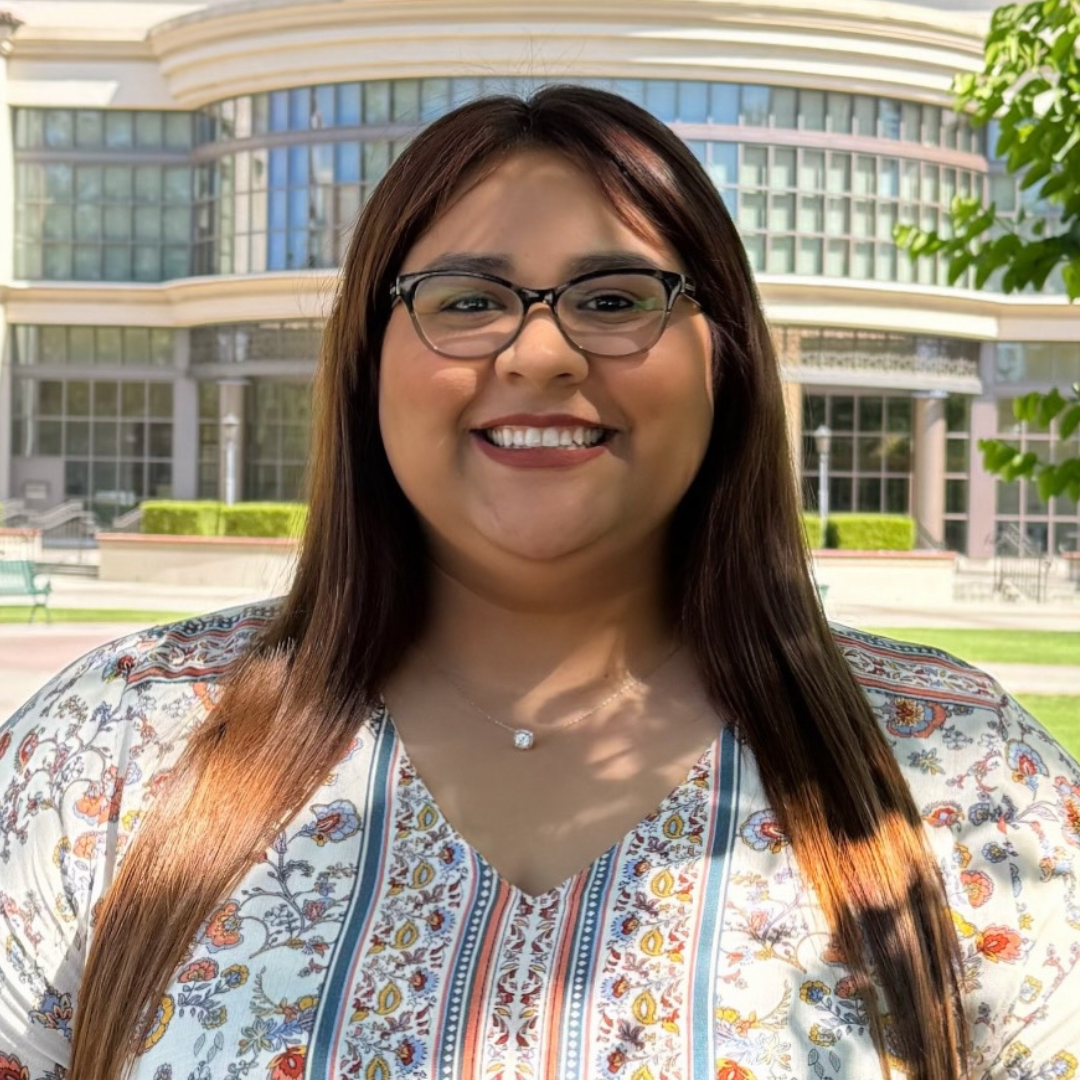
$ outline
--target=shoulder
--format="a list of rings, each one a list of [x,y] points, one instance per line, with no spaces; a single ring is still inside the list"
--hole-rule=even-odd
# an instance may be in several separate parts
[[[972,1016],[979,1016],[972,1063],[984,1067],[999,1057],[1039,1063],[1050,1076],[1080,1041],[1080,1016],[1071,1007],[1080,973],[1080,766],[1049,731],[986,673],[943,652],[836,627],[834,637],[867,697],[911,790],[930,845],[938,860],[959,940],[963,986]]]
[[[7,860],[14,846],[27,840],[33,825],[51,817],[97,818],[104,812],[103,825],[117,808],[124,786],[131,796],[148,782],[148,774],[169,764],[180,752],[186,734],[218,698],[220,680],[277,612],[276,602],[225,610],[131,633],[96,648],[53,677],[0,727],[0,863]]]

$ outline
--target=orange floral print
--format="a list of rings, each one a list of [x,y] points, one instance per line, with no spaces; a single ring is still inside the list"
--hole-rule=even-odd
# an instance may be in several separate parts
[[[234,901],[228,901],[213,912],[209,920],[205,933],[209,948],[213,951],[228,949],[243,941],[240,930],[241,920],[239,916],[239,905]]]
[[[1021,958],[1021,939],[1018,932],[1005,926],[991,926],[977,935],[975,944],[976,950],[989,960],[995,962],[1015,962]]]

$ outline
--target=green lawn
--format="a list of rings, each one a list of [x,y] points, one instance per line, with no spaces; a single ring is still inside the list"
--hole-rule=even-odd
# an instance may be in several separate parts
[[[1016,699],[1051,732],[1076,759],[1080,761],[1080,697],[1019,694]]]
[[[869,632],[942,649],[968,662],[1006,662],[1074,666],[1080,667],[1080,632],[1058,631],[1000,630],[936,628],[906,628],[865,628]]]
[[[191,613],[116,609],[50,608],[49,613],[53,623],[124,623],[148,626],[175,621],[189,617]],[[27,623],[32,610],[30,606],[0,605],[0,624]],[[43,613],[39,610],[34,619],[35,623],[45,622]]]

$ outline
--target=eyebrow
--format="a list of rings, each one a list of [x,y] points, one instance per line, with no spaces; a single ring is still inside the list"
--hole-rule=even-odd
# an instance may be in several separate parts
[[[512,273],[513,261],[508,254],[486,254],[467,252],[449,252],[436,257],[423,268],[424,272],[437,271],[486,273],[506,277]],[[594,271],[636,269],[661,269],[658,263],[643,253],[613,250],[577,256],[567,263],[565,273],[569,279]]]

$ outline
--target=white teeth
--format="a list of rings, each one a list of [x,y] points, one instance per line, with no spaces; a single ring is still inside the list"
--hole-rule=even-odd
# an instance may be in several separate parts
[[[497,446],[505,448],[521,449],[542,447],[549,448],[586,448],[596,445],[604,439],[606,433],[605,429],[597,427],[558,428],[554,427],[537,428],[533,427],[502,427],[485,429],[484,433],[490,442]]]

